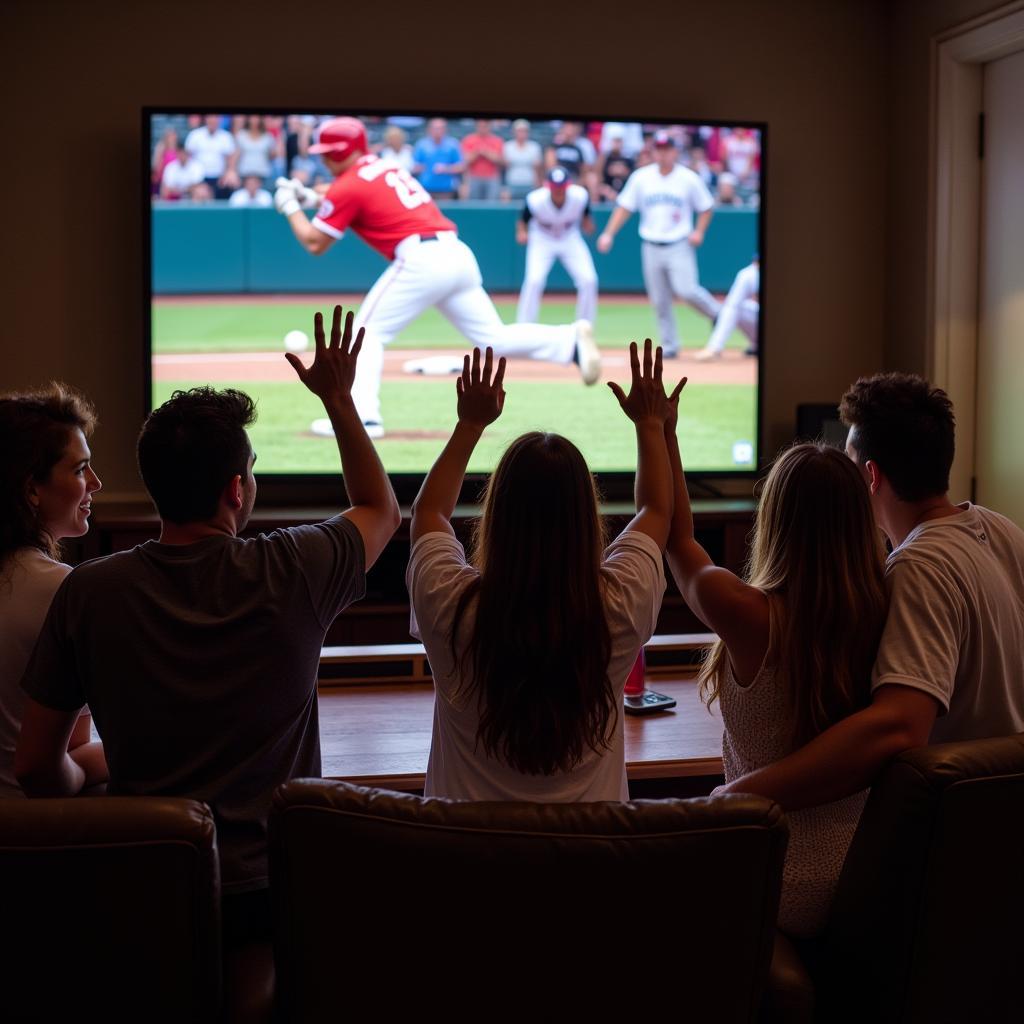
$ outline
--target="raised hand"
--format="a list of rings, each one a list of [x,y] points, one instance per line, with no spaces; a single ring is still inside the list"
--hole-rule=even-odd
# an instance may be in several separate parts
[[[665,426],[664,426],[666,437],[675,435],[678,418],[679,397],[688,380],[684,375],[668,398],[669,408],[669,414],[665,421]]]
[[[608,383],[624,412],[635,424],[649,419],[663,425],[672,414],[671,403],[676,402],[686,379],[680,382],[670,396],[665,395],[662,379],[662,349],[658,345],[652,358],[652,343],[649,338],[644,341],[644,357],[641,365],[636,341],[630,344],[631,385],[629,395],[625,394],[620,386],[612,381]]]
[[[334,309],[329,345],[325,340],[322,313],[316,312],[314,319],[315,352],[313,362],[307,369],[295,353],[284,353],[287,359],[304,385],[327,405],[331,402],[346,398],[350,395],[355,375],[357,358],[362,346],[364,331],[361,327],[353,342],[353,311],[346,313],[344,333],[341,329],[342,306],[337,305]]]
[[[456,381],[458,400],[458,422],[482,429],[499,417],[502,411],[505,395],[502,385],[506,366],[506,359],[502,356],[498,362],[497,370],[492,379],[493,353],[491,347],[487,347],[482,370],[480,363],[480,349],[474,347],[471,360],[469,353],[465,356],[462,374]]]

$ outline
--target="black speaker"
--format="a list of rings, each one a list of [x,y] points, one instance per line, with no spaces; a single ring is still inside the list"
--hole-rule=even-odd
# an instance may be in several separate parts
[[[805,403],[797,406],[795,441],[821,441],[844,449],[848,430],[840,421],[837,404]]]

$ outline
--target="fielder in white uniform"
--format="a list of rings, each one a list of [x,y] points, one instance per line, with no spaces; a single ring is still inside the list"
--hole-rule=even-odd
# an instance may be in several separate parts
[[[678,150],[672,136],[665,130],[654,135],[655,163],[639,168],[631,174],[619,196],[605,229],[597,241],[598,252],[606,253],[612,249],[614,237],[633,213],[639,210],[642,264],[645,286],[656,315],[664,357],[678,356],[679,342],[672,297],[679,298],[714,321],[722,306],[699,282],[695,250],[702,243],[712,215],[713,198],[698,174],[678,164]]]
[[[756,255],[752,262],[738,272],[723,303],[712,333],[706,346],[696,354],[695,358],[702,361],[719,357],[730,335],[738,327],[748,339],[747,355],[756,355],[758,351],[759,299],[759,259]]]
[[[592,233],[594,226],[590,211],[590,198],[587,189],[572,182],[565,168],[557,167],[547,173],[547,186],[532,190],[526,197],[521,217],[516,223],[516,242],[527,245],[525,273],[517,310],[517,323],[531,323],[536,321],[549,273],[555,260],[560,260],[577,289],[576,319],[593,323],[596,316],[598,280],[592,256],[581,232]]]
[[[391,262],[364,299],[355,320],[355,329],[366,328],[352,392],[353,399],[370,437],[383,437],[380,397],[384,347],[428,307],[435,306],[474,346],[491,346],[496,356],[525,357],[578,365],[584,384],[594,384],[600,377],[601,363],[590,323],[581,320],[567,325],[503,324],[482,283],[481,273],[473,252],[457,236],[456,225],[441,212],[421,184],[399,165],[370,154],[364,127],[358,119],[343,116],[324,123],[310,153],[320,155],[335,178],[322,198],[297,182],[280,179],[274,199],[276,208],[286,217],[297,240],[310,254],[321,255],[350,228]],[[321,204],[311,221],[302,210],[302,204],[311,199]]]

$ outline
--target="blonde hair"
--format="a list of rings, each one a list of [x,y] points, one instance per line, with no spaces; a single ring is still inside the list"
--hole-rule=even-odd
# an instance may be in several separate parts
[[[782,670],[788,682],[792,713],[794,743],[801,744],[868,702],[870,675],[887,610],[882,549],[864,480],[854,463],[839,449],[822,444],[797,444],[781,452],[771,469],[759,500],[747,571],[747,582],[767,595],[771,606],[771,639],[765,662]],[[709,706],[718,696],[727,652],[721,640],[711,650],[700,672],[700,695]]]

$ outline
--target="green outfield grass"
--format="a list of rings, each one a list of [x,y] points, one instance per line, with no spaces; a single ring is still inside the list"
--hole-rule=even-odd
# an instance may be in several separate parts
[[[542,429],[563,433],[577,443],[594,470],[631,470],[635,464],[635,435],[606,387],[586,388],[576,381],[515,381],[514,374],[507,379],[508,399],[503,417],[486,433],[469,467],[472,472],[489,471],[510,439],[527,430]],[[301,300],[248,305],[236,302],[156,303],[153,314],[153,349],[155,353],[281,351],[283,334],[298,327],[310,333],[315,304]],[[243,382],[234,384],[258,399],[259,418],[251,433],[262,473],[334,473],[339,466],[334,442],[310,434],[309,425],[324,413],[317,399],[296,382]],[[440,451],[455,420],[454,378],[414,378],[401,381],[385,380],[382,386],[382,413],[388,435],[377,444],[386,468],[392,473],[425,472]],[[693,381],[685,392],[679,432],[686,466],[697,471],[751,467],[734,462],[733,444],[755,441],[755,386],[704,384]],[[622,350],[626,341],[654,335],[654,316],[647,303],[607,302],[600,307],[596,337],[603,348]],[[424,313],[392,346],[398,348],[463,348],[467,343],[435,309]],[[703,347],[711,330],[707,319],[680,304],[676,312],[684,348]],[[553,298],[542,305],[542,321],[550,323],[568,322],[573,318],[573,301]],[[155,381],[153,400],[158,405],[174,390],[205,382],[197,380]],[[498,302],[499,313],[507,320],[514,318],[514,302]],[[395,433],[431,431],[437,436],[400,438]],[[730,341],[730,347],[746,347],[746,340],[738,331]]]
[[[635,464],[635,434],[606,387],[585,388],[575,383],[508,380],[504,414],[486,433],[475,452],[469,468],[472,473],[489,471],[508,442],[525,431],[538,429],[559,432],[575,441],[594,470],[631,470]],[[261,472],[317,473],[337,471],[339,463],[335,442],[309,434],[309,423],[325,414],[317,399],[296,382],[247,382],[217,385],[239,387],[258,398],[259,419],[250,432]],[[422,430],[426,423],[439,435],[416,440],[387,436],[376,443],[388,472],[424,472],[436,458],[455,422],[455,379],[422,379],[385,383],[382,390],[383,417],[389,434]],[[684,460],[690,469],[733,468],[732,442],[754,440],[753,389],[745,385],[687,385],[678,429]],[[161,403],[176,389],[194,386],[196,381],[160,381],[155,385],[154,402]]]
[[[163,303],[156,299],[152,317],[153,353],[267,351],[283,350],[283,336],[292,329],[302,329],[312,337],[312,321],[318,306],[300,297],[293,301],[269,302],[247,305],[239,302]],[[595,335],[601,348],[621,348],[625,342],[650,336],[657,339],[654,313],[647,302],[617,302],[613,300],[600,303]],[[432,308],[423,313],[391,346],[395,348],[462,348],[466,341],[438,311]],[[675,313],[684,348],[703,348],[712,330],[708,319],[679,303]],[[574,300],[554,298],[543,301],[540,322],[555,324],[571,322],[575,316]],[[515,302],[499,301],[495,305],[507,324],[515,320]],[[746,338],[737,330],[730,339],[727,347],[746,348]]]

